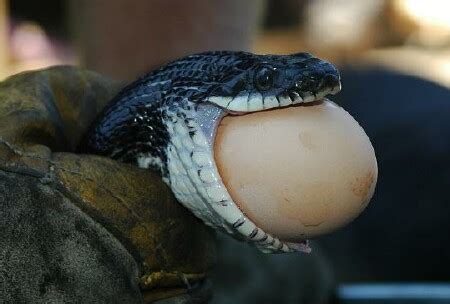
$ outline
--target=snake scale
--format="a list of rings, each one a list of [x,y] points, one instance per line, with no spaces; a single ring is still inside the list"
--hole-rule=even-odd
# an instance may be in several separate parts
[[[206,224],[254,244],[262,251],[274,253],[280,252],[309,251],[307,240],[297,243],[284,242],[257,227],[234,203],[222,181],[215,164],[213,148],[216,131],[221,119],[227,115],[237,115],[322,100],[326,95],[338,93],[341,87],[339,73],[333,65],[308,53],[300,53],[289,55],[258,55],[246,52],[214,51],[187,56],[167,64],[149,73],[123,89],[107,106],[93,124],[85,136],[80,147],[80,152],[97,154],[157,171],[172,190],[178,201],[190,210]]]

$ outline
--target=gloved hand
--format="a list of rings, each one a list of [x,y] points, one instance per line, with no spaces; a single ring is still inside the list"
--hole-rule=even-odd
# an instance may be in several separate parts
[[[49,69],[19,74],[0,83],[0,299],[7,303],[73,302],[86,303],[142,303],[176,296],[175,301],[207,298],[209,291],[204,282],[205,274],[213,265],[215,257],[214,233],[193,216],[175,200],[170,190],[155,173],[98,156],[82,155],[71,153],[96,115],[122,85],[89,71],[68,67],[55,67]]]

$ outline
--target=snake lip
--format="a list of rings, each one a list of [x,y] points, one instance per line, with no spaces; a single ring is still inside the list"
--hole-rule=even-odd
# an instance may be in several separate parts
[[[316,91],[302,91],[296,84],[291,88],[284,91],[277,95],[269,95],[263,96],[260,92],[240,94],[234,97],[227,97],[213,96],[208,98],[207,101],[211,104],[222,109],[229,115],[239,115],[268,110],[274,110],[278,108],[282,108],[297,105],[307,105],[321,100],[328,95],[336,95],[341,89],[340,83],[330,86],[323,87]]]

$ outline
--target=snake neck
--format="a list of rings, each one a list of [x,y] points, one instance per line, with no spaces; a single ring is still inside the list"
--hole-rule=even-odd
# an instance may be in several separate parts
[[[170,138],[165,121],[168,117],[166,112],[165,101],[162,97],[169,88],[169,81],[162,79],[153,79],[151,83],[140,81],[136,82],[123,89],[110,103],[106,109],[101,113],[88,131],[80,145],[78,151],[82,153],[88,153],[106,156],[123,162],[137,165],[141,167],[150,168],[166,177],[168,173],[167,168],[167,148]]]

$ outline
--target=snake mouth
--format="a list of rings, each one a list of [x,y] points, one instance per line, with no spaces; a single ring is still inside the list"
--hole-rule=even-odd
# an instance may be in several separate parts
[[[261,251],[274,253],[287,252],[310,252],[307,239],[296,243],[290,243],[282,240],[258,227],[235,202],[223,180],[216,163],[214,150],[217,132],[224,117],[231,114],[230,110],[219,107],[215,104],[207,102],[200,104],[193,110],[186,112],[186,117],[167,121],[168,129],[171,134],[171,144],[167,151],[169,176],[168,181],[177,199],[206,224],[235,236],[235,237],[255,244]]]
[[[207,224],[237,237],[253,243],[264,252],[310,252],[307,239],[296,243],[286,242],[257,226],[235,202],[223,180],[215,159],[215,144],[217,132],[224,117],[228,115],[241,115],[255,112],[301,105],[311,105],[324,99],[327,94],[336,94],[340,89],[340,84],[331,86],[324,86],[317,92],[313,93],[307,90],[301,91],[297,85],[274,96],[264,96],[260,93],[239,95],[233,98],[229,97],[215,97],[196,105],[192,104],[181,116],[176,119],[168,121],[168,129],[171,133],[172,143],[168,150],[168,167],[171,187],[177,199]]]
[[[284,91],[277,95],[267,95],[257,92],[250,92],[241,93],[234,97],[225,97],[213,96],[208,98],[209,102],[222,109],[229,114],[233,115],[237,115],[273,109],[287,107],[295,105],[308,105],[321,100],[328,95],[336,95],[341,89],[341,84],[339,82],[330,86],[326,86],[315,92],[313,91],[304,91],[300,89],[300,84],[296,83],[294,86],[285,91]]]
[[[243,115],[249,113],[294,106],[311,105],[318,103],[330,94],[337,94],[340,90],[340,80],[336,77],[329,81],[325,78],[322,82],[306,85],[305,81],[296,83],[287,89],[276,91],[243,91],[235,96],[209,96],[200,103],[188,107],[182,119],[175,119],[173,126],[167,126],[171,131],[172,145],[168,150],[170,184],[178,200],[187,207],[197,216],[203,220],[206,224],[225,231],[239,238],[253,243],[264,252],[310,252],[307,239],[296,243],[286,242],[267,232],[256,225],[234,201],[222,179],[215,160],[215,144],[217,132],[223,118],[228,115]]]
[[[194,136],[193,141],[197,141],[195,136],[205,138],[206,144],[202,159],[209,159],[208,168],[198,167],[196,171],[200,181],[196,186],[199,192],[206,188],[204,196],[213,204],[205,204],[205,209],[211,209],[206,221],[215,227],[224,228],[230,233],[255,244],[264,252],[311,252],[307,239],[295,243],[284,241],[257,226],[234,201],[221,176],[215,160],[215,154],[214,150],[217,132],[224,117],[230,115],[242,115],[256,112],[296,106],[305,106],[320,103],[327,95],[339,93],[341,83],[330,86],[324,86],[318,92],[300,91],[299,86],[295,86],[275,96],[264,96],[260,93],[254,94],[241,94],[234,98],[222,97],[217,97],[210,99],[205,103],[199,105],[193,117],[199,128]],[[193,152],[194,163],[198,161],[197,152]],[[199,216],[205,218],[205,214]]]

